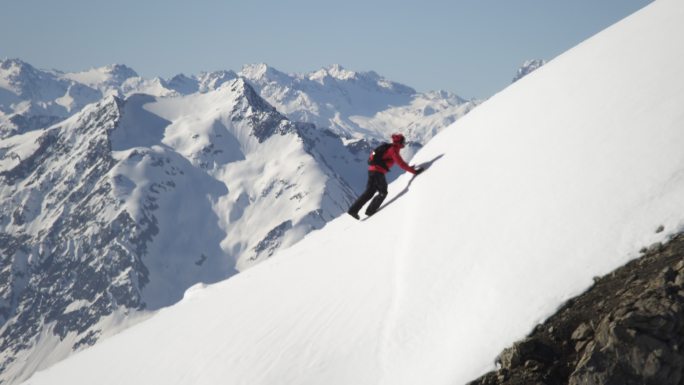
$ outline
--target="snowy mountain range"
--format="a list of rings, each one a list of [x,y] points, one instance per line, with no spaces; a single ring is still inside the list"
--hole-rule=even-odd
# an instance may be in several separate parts
[[[320,105],[330,114],[338,102],[346,117],[385,113],[400,128],[413,129],[413,138],[427,141],[438,129],[439,121],[451,122],[476,105],[444,92],[421,94],[375,75],[361,81],[355,72],[297,95],[314,102],[308,115],[303,105],[291,111],[301,119],[292,120],[259,95],[254,85],[268,82],[269,91],[277,87],[272,78],[249,79],[249,68],[266,68],[270,74],[279,72],[263,65],[245,67],[244,72],[219,71],[192,76],[178,75],[169,80],[140,78],[130,67],[115,65],[74,73],[41,70],[17,59],[0,62],[0,277],[0,382],[13,383],[146,317],[149,312],[177,302],[191,285],[221,281],[262,261],[343,213],[365,184],[366,158],[372,146],[390,131],[319,126],[302,120],[306,116],[317,117]],[[416,105],[436,111],[422,121],[412,111]],[[306,76],[282,74],[284,89]],[[403,153],[408,159],[422,143],[413,141]],[[374,103],[375,109],[363,108],[365,102]],[[376,84],[392,84],[389,90]]]
[[[78,112],[86,105],[111,95],[124,99],[132,94],[141,93],[159,97],[176,97],[197,93],[206,93],[218,89],[222,84],[240,77],[246,79],[257,92],[280,112],[293,121],[312,123],[347,138],[383,140],[396,131],[404,132],[409,140],[421,144],[425,143],[440,130],[465,114],[478,104],[478,100],[465,100],[450,92],[440,91],[420,93],[409,87],[388,80],[373,72],[353,72],[336,65],[306,74],[286,74],[264,64],[245,66],[241,72],[225,71],[204,72],[195,76],[177,75],[167,80],[161,78],[143,79],[132,69],[124,65],[113,65],[75,73],[39,70],[17,58],[0,61],[0,137],[46,127]]]
[[[573,48],[502,91],[440,133],[417,153],[413,160],[429,168],[419,176],[402,175],[391,184],[387,204],[375,217],[359,222],[344,214],[258,266],[213,285],[195,285],[185,292],[182,300],[116,335],[33,376],[25,384],[330,384],[463,384],[491,369],[497,353],[527,333],[572,297],[586,290],[596,278],[637,257],[641,248],[684,231],[684,83],[684,55],[672,48],[684,44],[684,3],[674,0],[660,0]],[[90,196],[79,192],[86,187],[113,197],[133,218],[148,216],[181,186],[180,178],[191,178],[203,193],[188,197],[206,201],[182,207],[225,207],[228,212],[254,197],[281,193],[290,198],[307,193],[333,206],[342,190],[298,190],[298,167],[322,167],[304,147],[308,131],[281,119],[263,102],[249,103],[248,82],[237,80],[220,89],[227,106],[216,114],[222,118],[199,124],[197,141],[186,138],[182,127],[196,127],[170,98],[132,101],[130,115],[150,122],[151,132],[138,143],[131,139],[125,111],[120,124],[96,124],[109,134],[112,160],[106,166],[83,168],[82,176],[108,175],[111,193],[100,183],[84,181],[65,190],[77,195],[71,201]],[[251,150],[293,152],[296,159],[284,183],[262,185],[253,192],[229,171],[226,153],[203,152],[205,137],[220,133],[235,137],[233,156],[243,157],[249,172],[268,173],[269,167],[260,167]],[[14,184],[40,188],[42,178],[58,177],[38,167],[38,154],[6,176]],[[67,165],[71,130],[89,131],[75,117],[60,128],[47,129],[40,143],[58,143]],[[107,122],[117,120],[117,98],[89,111]],[[145,228],[131,229],[132,237],[115,242],[118,248],[135,247],[135,240],[144,238]],[[185,266],[202,260],[198,242],[180,239],[192,256]],[[217,93],[187,95],[186,105],[199,108]],[[208,238],[227,225],[221,217],[203,222]],[[206,163],[206,174],[194,174],[186,164]],[[163,266],[152,265],[147,278],[164,275]],[[137,261],[129,259],[117,265],[122,272]],[[224,199],[225,190],[237,192],[238,200]],[[155,180],[154,188],[140,190],[145,180]],[[161,229],[167,218],[148,221]],[[169,221],[196,217],[186,212]],[[210,249],[204,264],[215,264]],[[144,193],[154,199],[137,200],[131,199]],[[326,186],[339,183],[330,175]],[[222,251],[235,246],[220,242]],[[235,218],[249,217],[238,209]],[[73,212],[90,207],[83,202]],[[111,269],[112,276],[129,278]],[[153,294],[143,289],[140,299]],[[303,218],[309,218],[301,200]],[[57,238],[68,248],[70,240]],[[239,180],[224,179],[230,173]]]
[[[320,127],[328,127],[334,132],[344,137],[363,138],[371,137],[381,140],[398,131],[403,132],[410,141],[425,143],[440,130],[464,115],[477,105],[478,101],[468,101],[446,91],[419,93],[409,87],[385,79],[374,72],[355,72],[336,65],[310,73],[289,75],[278,71],[264,64],[244,66],[239,75],[245,77],[266,100],[293,120],[310,122]]]

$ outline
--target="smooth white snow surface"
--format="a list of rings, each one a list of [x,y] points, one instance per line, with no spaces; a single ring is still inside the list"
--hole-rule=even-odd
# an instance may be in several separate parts
[[[405,174],[391,186],[389,200],[399,197],[369,221],[357,222],[345,215],[270,260],[219,284],[189,289],[184,300],[136,326],[34,376],[27,384],[347,384],[462,384],[490,369],[497,353],[528,332],[566,300],[589,287],[594,276],[604,274],[637,256],[640,248],[684,229],[684,55],[678,47],[684,46],[684,3],[676,0],[659,0],[520,80],[435,137],[414,159],[416,163],[435,160],[431,168],[413,181]],[[667,230],[656,235],[659,224]]]

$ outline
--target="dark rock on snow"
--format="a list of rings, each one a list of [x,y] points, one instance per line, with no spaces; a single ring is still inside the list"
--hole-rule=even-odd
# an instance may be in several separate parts
[[[647,248],[644,255],[609,274],[596,280],[594,285],[585,293],[567,302],[558,312],[536,328],[528,337],[503,351],[497,359],[498,370],[488,373],[474,381],[469,385],[554,385],[559,384],[580,385],[628,385],[632,384],[677,385],[684,384],[684,279],[684,234],[680,234],[665,244]]]

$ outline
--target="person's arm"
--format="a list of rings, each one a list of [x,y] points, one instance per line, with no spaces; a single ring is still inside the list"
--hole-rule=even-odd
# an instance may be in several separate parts
[[[406,163],[401,156],[398,149],[395,148],[395,150],[391,152],[394,160],[402,169],[415,175],[419,172],[418,171]]]

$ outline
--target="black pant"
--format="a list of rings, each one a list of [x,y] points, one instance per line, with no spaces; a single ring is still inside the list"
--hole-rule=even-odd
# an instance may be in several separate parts
[[[381,204],[388,194],[387,189],[387,182],[384,174],[376,171],[368,171],[368,180],[366,189],[357,200],[353,203],[348,212],[358,215],[358,213],[365,203],[369,201],[378,191],[378,194],[369,205],[366,210],[366,215],[373,215],[379,208]]]

